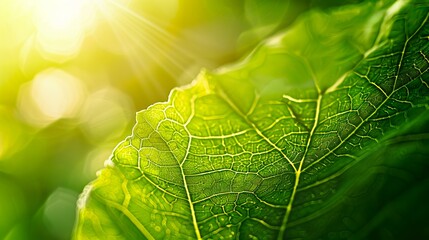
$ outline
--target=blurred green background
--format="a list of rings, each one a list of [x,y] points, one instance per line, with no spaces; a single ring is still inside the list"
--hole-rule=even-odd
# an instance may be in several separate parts
[[[338,1],[234,0],[34,0],[1,0],[0,8],[0,239],[70,239],[75,217],[75,206],[79,194],[87,183],[94,179],[115,146],[130,133],[135,120],[135,113],[158,101],[165,101],[171,88],[189,83],[202,68],[212,69],[235,60],[248,52],[262,40],[293,23],[294,19],[310,8],[327,8],[336,5]],[[357,1],[342,1],[338,4],[345,4]]]

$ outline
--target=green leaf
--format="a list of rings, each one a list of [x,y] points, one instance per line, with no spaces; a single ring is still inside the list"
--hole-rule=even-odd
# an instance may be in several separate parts
[[[249,56],[236,64],[219,69],[212,73],[203,71],[192,85],[172,90],[168,102],[156,104],[137,114],[137,122],[131,135],[118,145],[110,159],[95,181],[87,186],[79,202],[79,214],[74,237],[78,239],[266,239],[301,238],[312,239],[327,238],[331,239],[358,238],[389,239],[393,237],[428,236],[425,217],[429,213],[424,200],[429,184],[429,178],[424,171],[429,165],[427,160],[429,91],[429,28],[428,21],[429,3],[425,1],[398,1],[357,4],[326,12],[312,11],[304,15],[287,31],[266,41]],[[411,211],[413,206],[422,207],[417,211]]]
[[[265,1],[251,0],[245,0],[244,6],[245,10],[245,16],[249,23],[254,27],[258,27],[268,25],[274,25],[276,26],[280,24],[282,20],[285,16],[287,12],[289,4],[289,0],[269,0]]]
[[[237,44],[240,49],[245,49],[251,46],[254,46],[263,39],[264,39],[278,29],[280,25],[285,23],[287,13],[291,13],[293,10],[297,15],[298,9],[294,9],[290,7],[290,0],[267,0],[263,1],[253,0],[246,0],[244,3],[244,11],[245,17],[247,21],[251,26],[251,28],[241,33],[237,40]]]

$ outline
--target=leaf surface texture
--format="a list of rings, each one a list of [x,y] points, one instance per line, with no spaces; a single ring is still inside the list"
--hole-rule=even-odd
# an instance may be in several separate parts
[[[428,119],[429,81],[429,29],[428,20],[429,4],[425,1],[368,2],[327,11],[310,11],[296,21],[294,25],[282,33],[267,40],[240,62],[219,69],[213,72],[203,71],[191,85],[173,90],[167,102],[156,104],[138,113],[132,135],[119,144],[95,181],[88,185],[79,202],[79,217],[75,232],[75,239],[241,239],[328,238],[332,239],[380,237],[395,231],[397,224],[389,214],[393,211],[406,214],[408,210],[403,206],[422,197],[429,184],[427,179],[420,179],[422,169],[428,165],[423,156],[429,152],[423,147],[429,135],[424,133]],[[408,226],[401,223],[401,230]]]

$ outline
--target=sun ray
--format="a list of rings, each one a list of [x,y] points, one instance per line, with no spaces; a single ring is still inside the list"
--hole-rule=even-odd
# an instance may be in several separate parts
[[[186,68],[187,63],[178,62],[182,59],[192,58],[191,51],[187,51],[179,47],[178,47],[176,38],[153,23],[147,25],[148,20],[130,10],[126,11],[124,9],[120,16],[115,16],[115,20],[119,22],[119,27],[131,38],[137,38],[136,45],[143,45],[140,47],[148,48],[149,44],[149,49],[161,55],[169,62],[180,70]],[[165,51],[162,46],[168,47],[169,51]],[[131,11],[134,14],[130,14]],[[140,19],[146,19],[144,21]]]
[[[145,95],[151,98],[160,94],[164,92],[163,87],[158,80],[156,81],[155,77],[145,66],[147,65],[143,58],[142,49],[136,51],[135,47],[132,41],[126,37],[129,33],[128,31],[125,31],[125,37],[122,30],[123,26],[123,23],[118,22],[114,11],[105,5],[100,5],[99,10],[103,15],[107,22],[110,26],[113,32],[114,36],[117,40],[119,45],[125,56],[126,56],[130,66],[142,87],[142,91],[143,91]]]
[[[103,19],[110,27],[116,39],[134,74],[139,81],[145,94],[153,96],[160,95],[164,92],[166,82],[160,81],[158,76],[153,73],[153,69],[157,68],[175,81],[171,87],[177,84],[181,76],[186,73],[190,66],[201,61],[192,50],[178,46],[179,39],[172,34],[144,16],[130,9],[123,3],[113,0],[99,0],[97,8]]]

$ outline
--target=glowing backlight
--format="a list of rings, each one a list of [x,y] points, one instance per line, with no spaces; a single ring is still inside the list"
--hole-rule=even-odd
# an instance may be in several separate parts
[[[78,53],[86,33],[90,29],[94,22],[95,10],[95,2],[87,0],[39,0],[34,2],[34,20],[37,30],[37,40],[42,54],[45,58],[59,62],[67,60]]]

